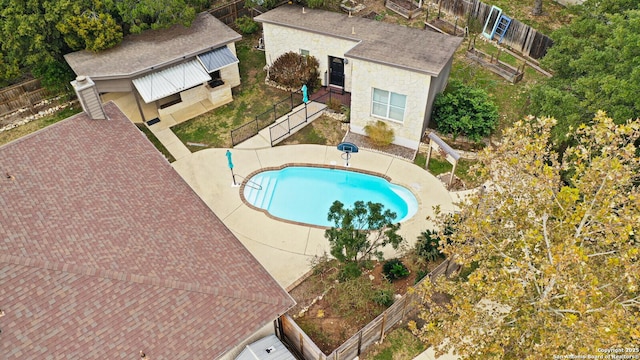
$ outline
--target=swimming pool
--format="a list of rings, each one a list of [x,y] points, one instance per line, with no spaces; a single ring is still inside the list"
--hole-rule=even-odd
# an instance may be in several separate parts
[[[391,183],[381,177],[350,171],[317,167],[290,166],[279,170],[266,171],[256,174],[247,181],[243,193],[245,200],[255,207],[263,209],[273,216],[282,219],[313,225],[330,227],[334,225],[326,219],[330,206],[335,200],[339,200],[347,207],[352,207],[354,202],[360,200],[366,202],[382,203],[385,209],[389,209],[397,214],[396,220],[400,222],[411,218],[417,211],[417,201],[414,195],[408,189]]]

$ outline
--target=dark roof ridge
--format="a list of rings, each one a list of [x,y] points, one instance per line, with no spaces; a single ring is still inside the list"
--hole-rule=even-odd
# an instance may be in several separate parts
[[[0,257],[0,263],[6,263],[62,272],[85,276],[90,276],[108,279],[142,284],[201,293],[230,298],[246,300],[268,304],[281,305],[286,303],[284,302],[274,301],[275,299],[257,293],[251,293],[243,291],[223,289],[195,283],[189,283],[177,280],[165,279],[143,275],[128,274],[124,272],[111,270],[99,269],[83,265],[67,264],[39,259],[29,258],[12,255],[1,254]]]

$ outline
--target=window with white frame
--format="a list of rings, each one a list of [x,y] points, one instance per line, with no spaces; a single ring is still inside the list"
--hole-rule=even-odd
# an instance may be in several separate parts
[[[305,56],[309,56],[310,54],[309,50],[304,49],[300,49],[300,55]]]
[[[403,122],[406,103],[406,95],[396,93],[375,88],[373,88],[372,101],[372,114],[381,117],[397,121]]]

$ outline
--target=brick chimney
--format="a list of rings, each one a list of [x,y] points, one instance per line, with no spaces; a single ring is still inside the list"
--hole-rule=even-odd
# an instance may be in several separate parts
[[[89,118],[94,120],[101,119],[108,119],[102,105],[100,97],[94,82],[89,77],[83,76],[78,76],[71,84],[75,91],[84,111],[89,117]]]

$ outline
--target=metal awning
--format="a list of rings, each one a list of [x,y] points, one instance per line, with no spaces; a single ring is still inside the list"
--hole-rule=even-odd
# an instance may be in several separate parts
[[[150,103],[157,100],[204,83],[212,79],[211,78],[197,59],[183,63],[161,70],[152,73],[137,79],[132,80],[134,85],[146,103]]]
[[[224,46],[199,55],[197,57],[200,61],[205,69],[209,73],[213,72],[230,65],[234,64],[239,63],[238,59],[231,51],[227,46]]]

